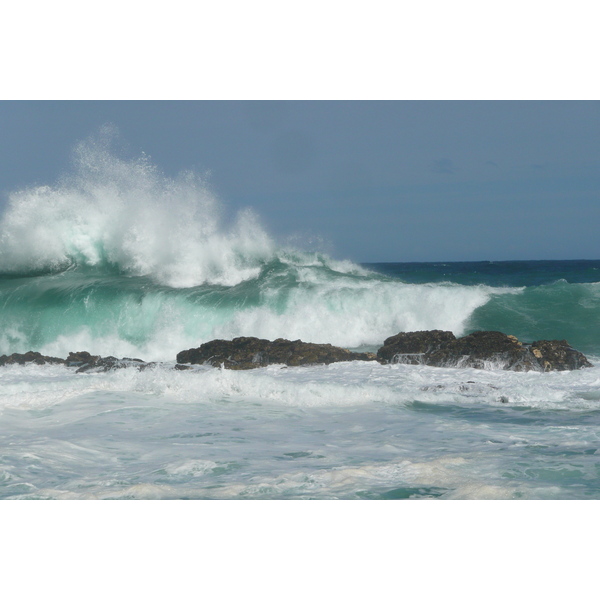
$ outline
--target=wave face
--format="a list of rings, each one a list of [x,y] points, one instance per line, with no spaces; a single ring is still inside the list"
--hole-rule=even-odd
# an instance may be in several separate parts
[[[465,331],[496,330],[515,335],[526,342],[541,339],[567,339],[575,348],[600,357],[600,260],[566,260],[562,261],[512,261],[490,262],[424,263],[398,263],[371,265],[374,269],[407,282],[417,282],[428,281],[440,285],[444,282],[448,285],[487,286],[488,300],[473,310],[464,324]]]
[[[531,341],[538,339],[567,339],[572,346],[585,353],[600,355],[600,283],[579,283],[571,284],[563,280],[551,284],[525,288],[518,296],[502,295],[493,297],[490,302],[476,310],[468,321],[468,328],[474,330],[495,329],[512,333],[522,340]]]
[[[462,332],[469,317],[476,308],[485,304],[493,293],[490,288],[449,285],[415,285],[383,279],[375,274],[336,271],[323,258],[298,255],[284,260],[277,258],[263,264],[257,277],[231,286],[205,284],[189,288],[171,288],[157,283],[149,277],[128,277],[72,271],[33,277],[5,277],[0,282],[0,300],[4,306],[0,335],[0,352],[5,354],[35,348],[49,354],[64,356],[77,348],[105,354],[138,355],[145,359],[172,360],[179,351],[216,338],[230,339],[242,335],[274,339],[281,337],[348,347],[377,346],[387,337],[399,331],[439,328]]]
[[[12,194],[0,222],[0,353],[24,352],[31,349],[61,357],[78,350],[172,362],[178,352],[216,338],[230,339],[241,335],[275,339],[279,337],[357,348],[377,348],[385,338],[404,330],[445,329],[460,335],[476,329],[497,329],[530,340],[544,338],[565,338],[582,351],[599,353],[593,327],[600,314],[600,285],[592,281],[541,280],[533,278],[531,265],[507,263],[481,270],[481,263],[373,266],[368,268],[322,255],[279,246],[264,230],[251,211],[240,211],[230,222],[222,217],[222,207],[202,179],[192,172],[173,178],[164,177],[146,156],[127,161],[114,156],[108,135],[77,146],[74,173],[55,185],[26,189]],[[562,265],[561,274],[581,271],[580,266]],[[588,279],[594,276],[595,267],[585,264]]]

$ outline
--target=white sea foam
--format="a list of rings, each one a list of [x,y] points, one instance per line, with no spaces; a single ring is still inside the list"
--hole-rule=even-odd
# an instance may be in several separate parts
[[[355,281],[337,281],[309,287],[299,287],[289,292],[286,299],[285,310],[274,310],[278,297],[276,289],[264,292],[272,295],[272,299],[265,298],[265,302],[260,306],[238,311],[229,320],[214,329],[215,337],[231,338],[237,335],[250,335],[272,339],[279,337],[322,343],[329,343],[345,347],[358,347],[364,345],[381,345],[384,339],[401,331],[413,331],[435,329],[451,330],[457,335],[462,334],[466,324],[473,311],[487,302],[496,290],[482,286],[471,287],[458,285],[410,284],[359,280]]]
[[[308,407],[342,407],[378,404],[409,404],[415,401],[436,404],[514,406],[576,410],[593,410],[599,407],[600,367],[575,371],[543,373],[533,372],[526,373],[404,365],[381,365],[375,362],[357,362],[303,367],[288,367],[277,365],[246,371],[235,371],[203,366],[195,367],[190,371],[176,371],[168,363],[141,371],[132,368],[116,370],[108,373],[75,374],[74,370],[58,365],[11,365],[1,368],[0,379],[2,385],[1,408],[42,408],[62,403],[88,394],[122,392],[126,394],[140,394],[183,404],[230,402],[258,402],[275,406]]]
[[[231,226],[224,225],[217,201],[202,178],[190,172],[183,172],[175,180],[162,175],[145,156],[129,161],[118,158],[110,151],[110,131],[98,138],[78,145],[75,155],[75,173],[55,186],[41,186],[12,193],[0,224],[0,255],[3,271],[26,271],[64,268],[72,264],[92,266],[115,265],[123,272],[134,275],[151,275],[159,282],[175,287],[190,287],[207,282],[225,285],[234,285],[258,274],[260,265],[273,255],[273,243],[250,210],[241,211]]]
[[[5,441],[0,479],[0,495],[13,498],[310,498],[378,497],[378,493],[402,497],[483,498],[538,498],[585,494],[587,489],[569,485],[585,477],[592,487],[596,472],[597,425],[590,417],[598,408],[599,367],[564,373],[514,373],[358,362],[309,367],[285,368],[275,366],[243,372],[204,367],[179,372],[167,366],[78,375],[65,367],[48,365],[10,366],[0,369],[0,438]]]

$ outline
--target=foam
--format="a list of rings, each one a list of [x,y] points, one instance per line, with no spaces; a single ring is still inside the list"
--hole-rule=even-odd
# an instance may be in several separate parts
[[[450,498],[558,497],[578,473],[593,473],[597,440],[595,421],[575,421],[577,410],[597,410],[598,367],[570,373],[516,373],[355,362],[309,367],[270,367],[248,371],[234,371],[202,366],[179,372],[164,364],[141,371],[128,368],[106,373],[79,374],[57,365],[11,365],[0,370],[2,435],[11,437],[0,478],[4,497],[39,498],[322,498],[373,497],[393,491]],[[514,411],[515,406],[537,408],[540,412],[525,424],[529,411]],[[570,472],[562,476],[562,453],[569,452]],[[569,422],[557,416],[556,409],[568,410]],[[511,399],[508,405],[498,403],[500,394]],[[537,418],[549,420],[543,427],[536,424]],[[548,478],[535,480],[537,472]],[[554,485],[563,476],[564,484]]]
[[[74,173],[53,186],[40,186],[12,193],[0,224],[0,258],[5,272],[59,270],[74,265],[92,267],[115,267],[129,275],[151,275],[158,282],[175,287],[190,287],[208,282],[223,285],[232,285],[257,276],[261,264],[273,255],[273,243],[250,210],[239,211],[231,226],[224,225],[219,204],[203,179],[192,172],[182,172],[175,179],[163,176],[145,155],[133,160],[120,159],[111,152],[111,131],[77,146],[74,161]]]
[[[457,335],[461,335],[473,311],[487,302],[495,290],[481,286],[414,284],[361,280],[357,281],[336,281],[308,287],[298,287],[289,291],[286,296],[276,290],[269,292],[273,298],[265,298],[264,305],[237,311],[232,318],[214,329],[214,337],[231,338],[241,334],[272,339],[282,337],[318,343],[327,343],[350,348],[366,345],[381,345],[384,339],[401,331],[440,329],[453,331]],[[284,303],[285,310],[277,310],[277,305]]]
[[[103,373],[79,374],[60,365],[10,365],[2,368],[0,375],[3,391],[0,408],[44,408],[93,395],[117,392],[165,399],[171,402],[188,404],[229,402],[258,403],[275,407],[356,407],[380,404],[405,405],[417,402],[432,404],[504,406],[503,397],[508,408],[516,406],[576,411],[596,409],[598,404],[598,386],[600,367],[570,372],[539,373],[535,372],[524,373],[405,365],[385,365],[360,361],[308,367],[288,367],[275,365],[248,371],[237,371],[201,366],[185,371],[172,370],[172,364],[159,365],[142,371],[132,368]]]

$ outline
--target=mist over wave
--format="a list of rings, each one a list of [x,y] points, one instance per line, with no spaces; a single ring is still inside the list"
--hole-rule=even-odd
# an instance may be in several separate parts
[[[2,272],[60,271],[73,266],[112,270],[129,275],[150,275],[158,282],[174,287],[189,287],[206,283],[233,285],[258,275],[260,264],[274,256],[274,244],[250,210],[240,211],[230,226],[224,225],[219,204],[202,178],[192,172],[183,172],[175,179],[163,176],[145,155],[133,160],[123,160],[111,151],[111,145],[115,132],[107,128],[99,136],[77,145],[74,155],[74,172],[54,186],[38,186],[10,194],[8,206],[0,221],[0,262]]]

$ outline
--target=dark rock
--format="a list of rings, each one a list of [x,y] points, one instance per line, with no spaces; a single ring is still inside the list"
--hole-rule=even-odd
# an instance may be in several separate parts
[[[566,340],[540,340],[532,343],[530,347],[532,353],[537,359],[544,371],[555,370],[575,370],[584,367],[589,367],[593,366],[582,353],[572,348]]]
[[[110,356],[106,357],[96,356],[92,356],[89,361],[86,362],[77,369],[76,373],[95,372],[105,372],[119,367],[119,361],[116,357]]]
[[[119,359],[113,356],[102,357],[100,356],[91,356],[87,353],[77,353],[78,355],[87,354],[89,358],[77,369],[76,373],[95,372],[105,372],[117,369],[136,367],[139,370],[144,370],[149,367],[155,365],[155,363],[146,363],[140,359],[130,358],[125,358]]]
[[[42,355],[38,352],[29,351],[25,354],[14,353],[8,356],[4,355],[0,356],[0,367],[9,364],[18,364],[23,365],[28,363],[32,363],[41,365],[46,364],[65,364],[64,360],[59,358]]]
[[[462,367],[485,368],[486,364],[507,370],[524,371],[539,370],[539,364],[536,359],[526,347],[514,337],[495,331],[479,331],[450,342],[434,352],[429,354],[427,358],[427,364],[434,366],[443,366]]]
[[[382,362],[393,363],[423,364],[431,366],[450,367],[497,368],[516,371],[531,371],[570,370],[592,366],[584,355],[571,347],[566,341],[544,340],[525,345],[514,336],[495,331],[478,331],[458,339],[450,332],[436,331],[402,333],[387,339],[377,355]]]
[[[154,365],[156,363],[147,363],[138,358],[130,358],[126,357],[119,359],[113,356],[104,357],[97,355],[92,355],[86,351],[70,352],[65,362],[66,366],[71,367],[77,367],[76,373],[97,372],[104,372],[117,369],[132,367],[142,370]]]
[[[306,343],[299,340],[294,341],[279,339],[272,341],[250,337],[240,337],[230,341],[224,340],[214,340],[203,344],[198,348],[180,352],[177,356],[177,363],[206,364],[238,370],[249,369],[266,366],[272,364],[284,364],[290,366],[295,366],[315,364],[329,364],[335,362],[360,360],[365,361],[377,360],[373,353],[357,353],[327,344]]]
[[[435,351],[444,345],[456,339],[453,333],[449,331],[433,330],[429,331],[402,332],[385,340],[383,346],[377,351],[377,358],[382,362],[399,362],[405,364],[422,364],[423,356]]]
[[[9,356],[4,355],[0,357],[0,366],[11,364],[18,364],[23,365],[28,363],[43,364],[61,364],[71,368],[76,368],[76,373],[97,372],[104,372],[116,369],[133,367],[139,370],[144,370],[157,364],[153,362],[148,363],[138,358],[130,358],[126,357],[119,359],[113,356],[104,357],[97,355],[91,355],[88,351],[70,352],[66,360],[55,357],[44,356],[37,352],[30,351],[24,354],[20,354],[16,353]]]
[[[176,364],[174,368],[176,370],[188,370],[192,369],[192,367],[188,365],[178,364]]]
[[[66,360],[66,366],[71,367],[81,367],[82,365],[93,364],[102,357],[99,356],[91,355],[89,352],[83,351],[78,352],[70,352]]]

